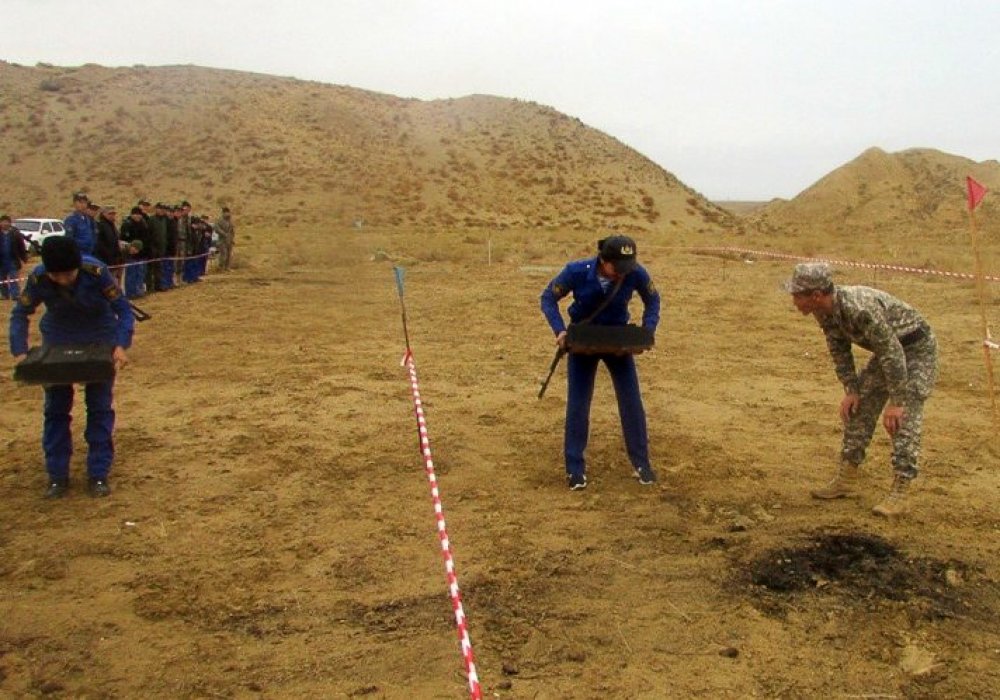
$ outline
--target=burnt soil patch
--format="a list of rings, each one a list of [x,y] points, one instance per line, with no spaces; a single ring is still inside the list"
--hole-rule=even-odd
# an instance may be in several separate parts
[[[960,617],[971,609],[975,587],[973,568],[957,560],[942,561],[929,558],[910,556],[882,537],[856,533],[818,533],[810,536],[804,545],[766,551],[751,562],[742,576],[745,585],[747,576],[757,607],[768,613],[780,613],[803,596],[840,596],[856,604],[874,606],[889,601],[906,602],[917,607],[926,618]]]

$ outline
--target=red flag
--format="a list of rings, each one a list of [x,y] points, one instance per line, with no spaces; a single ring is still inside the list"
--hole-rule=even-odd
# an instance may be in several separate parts
[[[968,206],[970,211],[974,210],[981,201],[987,192],[987,188],[978,182],[970,176],[967,176],[968,200]]]

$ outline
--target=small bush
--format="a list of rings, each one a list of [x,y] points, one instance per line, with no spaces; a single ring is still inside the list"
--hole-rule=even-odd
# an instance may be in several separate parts
[[[64,87],[60,81],[52,79],[45,79],[40,82],[39,87],[42,91],[59,92]]]

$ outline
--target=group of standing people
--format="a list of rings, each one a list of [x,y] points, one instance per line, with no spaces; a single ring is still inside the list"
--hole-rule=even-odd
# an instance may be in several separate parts
[[[210,250],[214,241],[218,254],[219,269],[225,271],[230,269],[235,238],[235,229],[229,207],[223,207],[220,217],[213,222],[206,216],[192,215],[192,205],[186,200],[176,205],[157,202],[155,207],[146,199],[139,200],[119,229],[117,208],[113,205],[100,206],[90,201],[86,193],[74,193],[73,198],[74,211],[64,220],[66,235],[76,240],[82,254],[91,254],[115,270],[125,270],[117,275],[128,298],[139,298],[147,293],[168,291],[181,284],[197,283],[205,273]]]
[[[784,286],[797,310],[816,319],[825,337],[837,376],[845,392],[838,411],[844,426],[839,469],[830,483],[811,492],[814,498],[823,500],[856,497],[860,468],[880,417],[892,441],[892,484],[886,496],[872,508],[874,514],[887,517],[903,514],[909,487],[918,472],[924,403],[931,395],[937,376],[937,342],[929,324],[916,309],[884,291],[862,286],[835,286],[830,265],[822,262],[799,263]],[[546,286],[540,298],[541,309],[561,349],[566,347],[567,327],[557,304],[570,293],[573,299],[567,311],[571,322],[621,326],[629,323],[628,303],[636,293],[643,301],[642,326],[654,334],[660,319],[660,297],[646,269],[637,263],[637,245],[631,237],[618,235],[599,240],[596,256],[571,262]],[[571,491],[587,488],[585,453],[589,434],[589,416],[597,368],[601,362],[608,368],[615,391],[628,456],[640,484],[649,485],[658,481],[650,462],[646,419],[633,355],[625,353],[577,354],[569,347],[564,449],[566,478]],[[865,368],[857,369],[852,351],[854,344],[873,353]]]

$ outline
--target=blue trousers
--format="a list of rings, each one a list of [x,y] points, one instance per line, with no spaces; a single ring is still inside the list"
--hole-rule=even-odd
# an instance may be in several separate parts
[[[167,258],[160,263],[161,267],[161,273],[160,290],[166,290],[174,288],[175,284],[174,275],[175,277],[175,260]]]
[[[20,289],[19,284],[16,280],[6,283],[0,284],[0,298],[7,299],[16,300],[20,294]],[[0,265],[0,280],[17,278],[19,275],[19,270],[11,265]]]
[[[186,258],[183,263],[183,280],[188,283],[197,281],[199,277],[198,259],[194,258]]]
[[[567,357],[568,380],[564,448],[567,475],[584,474],[586,466],[584,454],[588,443],[590,410],[598,365],[601,361],[607,366],[614,386],[627,452],[633,468],[637,470],[650,467],[646,418],[639,387],[637,371],[633,355],[587,355],[570,353]]]
[[[145,292],[146,264],[142,263],[139,264],[132,264],[125,268],[125,272],[124,281],[125,287],[124,291],[127,298],[132,299],[143,296]]]
[[[85,384],[86,422],[84,435],[88,446],[87,471],[89,478],[107,479],[114,455],[113,436],[115,414],[112,404],[114,382]],[[74,394],[74,385],[57,385],[45,387],[43,446],[48,474],[51,480],[68,480],[70,460],[72,454],[71,417]]]

